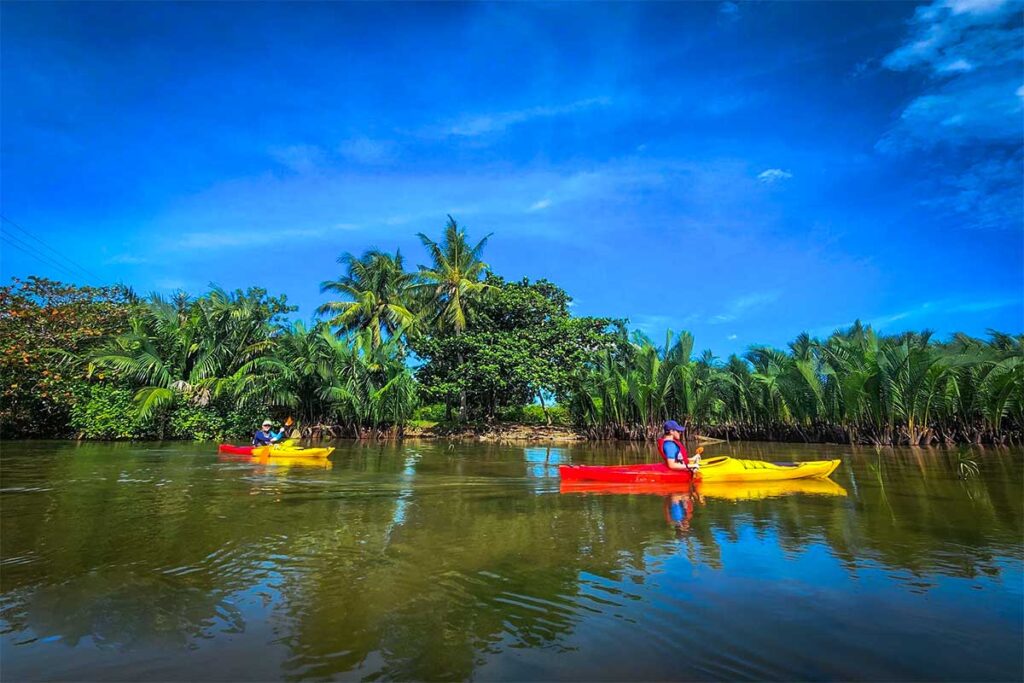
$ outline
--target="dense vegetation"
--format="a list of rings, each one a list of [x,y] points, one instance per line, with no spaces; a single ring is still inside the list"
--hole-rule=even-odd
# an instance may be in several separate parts
[[[305,433],[341,436],[401,436],[409,425],[437,421],[452,429],[509,420],[572,424],[594,438],[650,439],[666,417],[686,420],[697,432],[729,438],[925,445],[938,442],[1004,442],[1021,440],[1024,423],[1024,335],[991,334],[987,341],[959,335],[937,342],[926,332],[882,337],[860,323],[820,341],[803,333],[784,350],[758,346],[721,362],[708,351],[696,356],[691,334],[668,335],[663,346],[627,329],[625,320],[571,316],[569,294],[549,281],[508,281],[492,273],[482,258],[487,238],[473,244],[451,218],[439,242],[420,234],[429,262],[410,271],[402,255],[378,250],[340,256],[341,275],[320,285],[330,299],[320,307],[316,324],[288,323],[288,301],[257,288],[232,293],[216,288],[194,299],[183,293],[141,299],[125,287],[77,287],[34,277],[0,288],[0,427],[4,436],[83,436],[87,438],[244,438],[263,415],[294,416]]]

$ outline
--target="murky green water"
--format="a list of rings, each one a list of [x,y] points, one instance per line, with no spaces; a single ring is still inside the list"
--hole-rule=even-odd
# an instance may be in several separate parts
[[[586,446],[574,448],[429,444],[340,446],[328,468],[303,463],[275,466],[216,456],[209,445],[4,443],[0,465],[2,532],[0,539],[0,649],[3,680],[536,679],[868,679],[1020,680],[1023,675],[1022,451],[1012,450],[962,451],[980,464],[980,475],[966,483],[956,478],[957,451],[904,451],[755,444],[707,449],[773,460],[843,457],[843,464],[833,477],[838,486],[727,488],[668,496],[560,492],[556,464],[629,462],[644,459],[643,448]]]

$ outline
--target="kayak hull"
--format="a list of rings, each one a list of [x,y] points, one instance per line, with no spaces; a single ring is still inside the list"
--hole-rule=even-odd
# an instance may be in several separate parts
[[[827,477],[840,465],[840,459],[791,463],[774,463],[762,461],[738,459],[724,456],[704,460],[695,476],[698,480],[706,482],[764,482]],[[672,470],[662,463],[619,466],[562,465],[558,469],[563,482],[588,481],[625,484],[658,484],[675,485],[689,483],[694,475],[684,470]]]
[[[229,444],[220,444],[218,447],[218,453],[242,455],[252,455],[255,447],[251,446],[237,446]]]
[[[560,493],[616,494],[643,495],[669,495],[678,493],[687,494],[692,490],[703,497],[735,501],[759,500],[792,495],[807,495],[831,497],[844,497],[848,495],[844,488],[829,478],[811,478],[757,482],[704,482],[699,477],[693,484],[649,483],[620,484],[596,481],[562,481],[560,487]]]
[[[252,455],[258,457],[268,457],[273,459],[282,458],[301,458],[305,459],[314,458],[327,458],[335,449],[334,447],[312,448],[292,448],[280,446],[265,446],[253,449]]]
[[[269,457],[280,458],[289,457],[312,458],[326,458],[336,449],[332,447],[316,448],[307,448],[283,446],[263,446],[259,447],[249,446],[236,446],[228,444],[219,444],[218,452],[224,454],[249,455],[255,457]]]

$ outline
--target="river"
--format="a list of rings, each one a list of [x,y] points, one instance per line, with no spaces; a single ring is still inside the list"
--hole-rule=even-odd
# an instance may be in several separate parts
[[[668,495],[559,492],[558,463],[637,463],[651,453],[641,445],[528,446],[430,443],[395,445],[341,443],[329,461],[276,464],[216,455],[213,444],[4,442],[0,456],[0,649],[3,680],[536,680],[730,679],[1021,680],[1024,642],[1024,526],[1022,502],[1024,452],[1019,449],[885,449],[752,443],[710,446],[704,456],[727,454],[777,461],[840,457],[844,461],[829,482],[789,487],[710,487]],[[958,477],[965,457],[978,465],[977,475]]]

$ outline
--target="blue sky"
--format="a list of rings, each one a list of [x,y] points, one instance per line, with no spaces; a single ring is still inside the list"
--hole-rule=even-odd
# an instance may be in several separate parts
[[[91,271],[94,283],[122,281],[142,292],[258,285],[288,296],[306,318],[321,301],[319,281],[337,276],[340,252],[400,248],[414,265],[425,258],[414,233],[439,234],[449,212],[475,237],[494,232],[485,259],[507,278],[549,277],[574,295],[576,313],[624,317],[659,339],[666,328],[692,330],[699,346],[723,355],[757,343],[783,344],[803,330],[822,335],[859,317],[885,331],[930,328],[942,333],[1024,330],[1024,234],[1022,5],[996,0],[944,0],[932,3],[328,4],[4,3],[2,14],[2,213]],[[3,276],[69,276],[12,248],[9,236],[1,245]],[[3,234],[37,244],[5,222]]]

